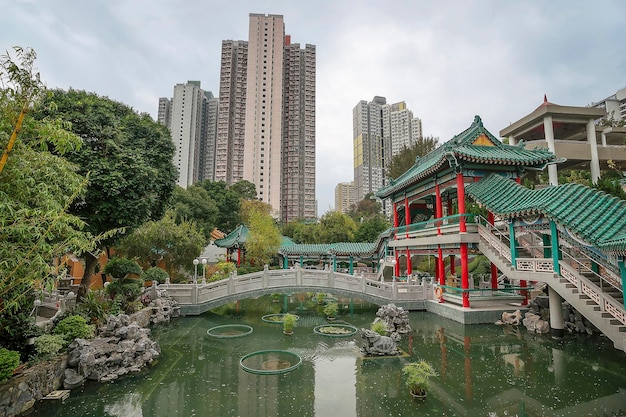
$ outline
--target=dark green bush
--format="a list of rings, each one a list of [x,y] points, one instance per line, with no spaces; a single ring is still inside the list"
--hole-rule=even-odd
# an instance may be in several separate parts
[[[46,360],[58,354],[63,348],[66,343],[63,335],[57,334],[43,334],[35,339],[35,344],[36,356],[38,360]]]
[[[88,291],[82,301],[75,309],[74,313],[83,316],[86,320],[96,324],[103,321],[108,315],[116,315],[120,313],[120,304],[114,299],[104,290],[100,289],[101,290],[92,290]]]
[[[167,278],[169,278],[168,273],[164,270],[160,268],[156,267],[152,267],[144,272],[141,277],[145,281],[152,281],[161,284],[165,283]]]
[[[53,334],[62,335],[68,345],[77,338],[89,339],[93,337],[95,332],[94,326],[88,325],[84,317],[77,315],[73,315],[63,319],[54,327]]]
[[[4,348],[0,348],[0,382],[6,380],[12,376],[14,371],[20,364],[20,356],[19,352],[10,350]]]
[[[138,263],[133,260],[126,258],[114,257],[108,261],[103,271],[106,275],[110,275],[116,280],[127,278],[131,274],[141,275],[142,270]]]

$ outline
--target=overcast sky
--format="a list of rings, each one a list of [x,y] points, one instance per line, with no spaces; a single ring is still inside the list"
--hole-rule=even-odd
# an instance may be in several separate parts
[[[49,88],[72,88],[94,92],[129,105],[156,118],[159,97],[172,97],[174,84],[199,79],[203,88],[218,95],[219,69],[222,39],[248,40],[249,13],[282,14],[293,43],[317,45],[317,192],[319,216],[334,206],[334,189],[338,182],[353,181],[352,110],[359,100],[370,100],[376,95],[386,97],[388,103],[403,101],[423,123],[424,134],[439,137],[442,143],[468,127],[479,114],[486,128],[497,137],[501,129],[536,109],[546,93],[549,101],[563,105],[584,106],[607,97],[626,86],[626,1],[553,0],[549,1],[459,0],[424,1],[420,0],[288,0],[278,1],[250,0],[53,0],[4,0],[0,9],[0,50],[5,51],[16,45],[33,48],[38,54],[36,65]]]

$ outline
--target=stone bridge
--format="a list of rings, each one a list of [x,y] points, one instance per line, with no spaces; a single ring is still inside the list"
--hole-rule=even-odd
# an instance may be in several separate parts
[[[266,268],[262,271],[239,276],[234,273],[227,279],[209,283],[181,284],[163,284],[158,287],[167,290],[168,294],[180,304],[182,315],[199,315],[209,310],[234,301],[275,293],[294,292],[323,292],[345,297],[356,298],[378,305],[393,303],[408,310],[426,310],[425,301],[433,298],[433,284],[428,278],[420,283],[384,282],[368,278],[363,274],[358,276],[326,270],[315,270],[298,268],[290,269],[270,270]]]

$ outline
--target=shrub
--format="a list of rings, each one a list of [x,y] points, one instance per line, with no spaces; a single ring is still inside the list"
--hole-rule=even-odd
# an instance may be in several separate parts
[[[283,331],[287,333],[291,333],[296,324],[297,318],[295,315],[289,313],[285,313],[282,318],[283,324]]]
[[[152,267],[144,272],[140,277],[145,281],[151,281],[156,282],[159,284],[164,284],[169,277],[168,273],[164,270],[160,268],[156,267]]]
[[[387,328],[384,322],[380,320],[375,320],[371,325],[370,329],[375,332],[383,336],[387,336],[388,332]]]
[[[19,352],[10,350],[4,348],[0,348],[0,382],[6,380],[12,376],[14,371],[20,364],[20,356]]]
[[[57,324],[53,330],[53,334],[62,335],[65,340],[66,344],[71,343],[74,339],[79,338],[88,339],[94,337],[95,330],[93,325],[88,325],[84,317],[77,315],[73,315],[63,319]]]
[[[116,315],[120,313],[120,306],[118,302],[110,297],[102,288],[98,290],[92,290],[88,291],[82,301],[75,309],[75,313],[82,316],[93,323],[97,323],[103,321],[108,315]]]
[[[338,306],[336,302],[330,302],[325,305],[325,306],[323,310],[325,315],[328,317],[335,317],[338,311]]]
[[[142,271],[141,267],[133,260],[126,258],[114,257],[108,261],[104,268],[103,272],[108,275],[110,275],[115,279],[122,279],[126,278],[131,274],[141,275]]]
[[[212,272],[207,281],[209,282],[213,282],[228,278],[231,274],[236,268],[234,263],[226,261],[220,261],[212,267],[206,269],[208,272]]]
[[[126,311],[127,309],[127,305],[135,301],[141,295],[143,288],[143,284],[139,279],[126,278],[128,279],[116,280],[110,283],[106,288],[106,293],[120,303],[121,310]]]
[[[63,348],[66,342],[63,336],[59,334],[45,334],[35,338],[35,349],[37,354],[37,358],[41,360],[46,360],[58,354]]]

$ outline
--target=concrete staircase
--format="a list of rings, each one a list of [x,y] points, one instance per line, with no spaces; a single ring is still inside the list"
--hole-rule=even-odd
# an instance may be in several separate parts
[[[626,325],[619,320],[612,314],[607,311],[607,306],[619,316],[625,317],[626,313],[624,309],[622,292],[613,288],[603,291],[600,287],[599,277],[588,274],[579,274],[572,270],[568,270],[578,285],[555,273],[524,271],[520,271],[513,268],[511,262],[500,254],[498,250],[484,238],[482,233],[478,246],[480,251],[510,279],[545,282],[582,315],[612,341],[616,349],[626,351]],[[595,299],[582,292],[583,285]]]

